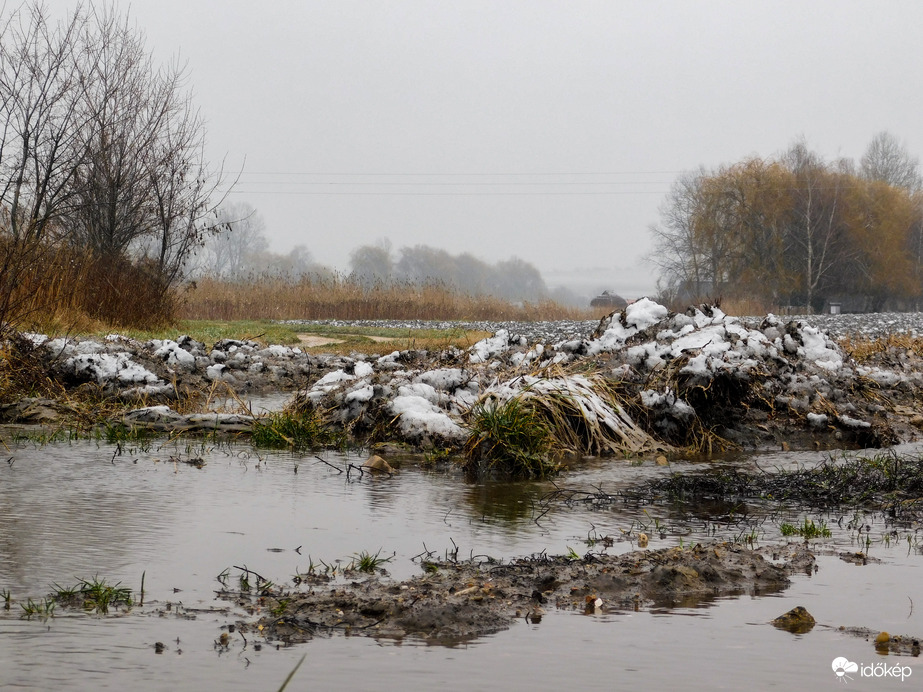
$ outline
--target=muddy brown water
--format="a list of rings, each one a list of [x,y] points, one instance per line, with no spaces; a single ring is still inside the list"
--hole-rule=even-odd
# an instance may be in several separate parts
[[[612,554],[637,549],[633,539],[643,523],[655,548],[755,532],[761,545],[780,541],[778,522],[826,518],[835,535],[816,544],[819,553],[858,549],[855,532],[836,522],[842,516],[755,506],[688,508],[620,504],[595,509],[585,504],[541,503],[552,483],[468,483],[452,469],[427,470],[408,458],[394,478],[346,478],[311,457],[258,452],[246,446],[203,447],[194,443],[159,443],[144,451],[84,441],[10,448],[0,466],[0,589],[12,592],[12,610],[0,613],[0,689],[57,690],[276,690],[303,654],[306,660],[287,689],[463,690],[506,689],[796,689],[841,683],[830,663],[841,656],[860,664],[908,667],[910,679],[854,677],[855,689],[916,689],[923,677],[919,658],[877,655],[869,642],[838,632],[837,626],[861,626],[907,634],[923,634],[923,559],[913,538],[919,527],[899,527],[899,538],[886,543],[884,518],[873,514],[862,518],[872,542],[867,551],[882,562],[858,567],[821,553],[816,574],[796,576],[788,590],[761,597],[745,595],[642,610],[588,615],[549,610],[540,623],[519,622],[508,630],[452,646],[428,646],[412,639],[399,642],[336,635],[280,650],[232,635],[227,650],[214,645],[224,628],[247,615],[214,598],[218,574],[232,566],[246,566],[281,584],[319,561],[344,564],[361,551],[394,556],[387,568],[392,578],[403,579],[420,572],[413,558],[425,550],[510,558],[546,551],[552,555],[603,549],[586,543],[588,537],[613,536]],[[54,583],[65,585],[96,576],[137,590],[145,573],[145,603],[128,613],[103,617],[59,609],[51,619],[20,620],[18,602],[45,597]],[[558,487],[615,489],[667,471],[650,462],[635,466],[619,460],[588,460],[556,480]],[[798,604],[806,607],[821,623],[806,635],[776,630],[767,622]],[[818,462],[822,455],[786,453],[726,460],[722,463],[768,466]],[[172,460],[201,456],[207,464],[202,469]],[[357,459],[326,453],[323,458],[340,465]]]

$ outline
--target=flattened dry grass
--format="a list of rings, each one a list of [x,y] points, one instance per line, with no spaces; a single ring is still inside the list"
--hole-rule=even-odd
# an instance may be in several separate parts
[[[377,319],[464,320],[517,320],[525,321],[592,318],[589,311],[566,307],[549,300],[518,305],[492,296],[475,296],[458,293],[444,286],[401,283],[366,286],[343,277],[324,279],[307,277],[293,282],[275,277],[254,277],[245,281],[235,282],[206,278],[194,282],[184,296],[179,312],[180,318],[214,320],[269,319],[276,320],[303,319],[314,320],[329,319],[352,320]]]
[[[515,476],[544,477],[557,471],[564,455],[628,455],[667,449],[638,426],[627,413],[615,388],[603,378],[565,374],[559,367],[544,370],[546,377],[529,379],[514,396],[490,391],[469,413],[471,433],[465,445],[466,470],[479,472],[496,469],[505,474]]]
[[[870,338],[859,335],[850,335],[839,340],[840,346],[848,356],[859,362],[866,361],[886,353],[892,350],[911,351],[918,356],[923,355],[923,338],[906,333],[896,333],[881,337]]]

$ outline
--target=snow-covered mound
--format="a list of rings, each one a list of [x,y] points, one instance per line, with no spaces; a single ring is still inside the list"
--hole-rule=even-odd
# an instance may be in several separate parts
[[[856,381],[887,386],[916,386],[919,375],[855,365],[826,333],[801,321],[786,322],[771,314],[755,327],[710,306],[675,314],[650,299],[643,299],[602,319],[592,336],[549,344],[530,344],[524,338],[502,330],[462,352],[442,355],[453,367],[435,358],[414,360],[397,353],[367,362],[356,363],[351,373],[339,372],[322,377],[300,395],[299,400],[333,412],[333,419],[355,431],[381,431],[381,423],[388,420],[399,438],[415,444],[461,443],[467,435],[466,417],[474,403],[491,399],[502,401],[515,397],[559,397],[573,401],[584,420],[579,425],[601,427],[625,449],[652,448],[645,436],[652,433],[665,443],[685,444],[706,432],[733,437],[734,429],[782,416],[802,421],[804,427],[819,432],[881,430],[862,418],[849,393],[856,391]],[[624,407],[609,396],[613,387],[619,391]],[[862,414],[871,418],[881,411],[866,406]],[[613,452],[615,445],[604,445],[594,452]]]
[[[896,391],[909,398],[921,384],[919,358],[908,352],[873,362],[855,363],[826,332],[801,320],[786,320],[770,315],[761,320],[738,320],[709,305],[674,314],[654,301],[643,299],[602,319],[592,332],[578,339],[570,336],[575,323],[569,323],[568,338],[549,343],[536,342],[505,328],[464,351],[452,348],[442,352],[398,351],[380,357],[316,355],[283,346],[263,346],[253,341],[223,339],[209,348],[189,337],[141,342],[114,335],[103,340],[51,339],[37,334],[22,335],[25,343],[44,357],[65,383],[72,386],[88,383],[119,396],[169,399],[182,389],[210,389],[216,380],[239,392],[271,389],[297,391],[291,406],[316,408],[330,422],[358,436],[396,439],[423,447],[435,445],[461,446],[468,436],[470,411],[480,402],[532,397],[571,402],[571,426],[601,431],[596,443],[584,447],[583,453],[608,453],[620,449],[649,449],[666,444],[686,445],[706,434],[746,441],[745,431],[765,430],[787,420],[813,435],[839,435],[858,443],[879,444],[892,440],[886,412],[888,400]],[[161,425],[169,425],[169,416],[156,409]]]

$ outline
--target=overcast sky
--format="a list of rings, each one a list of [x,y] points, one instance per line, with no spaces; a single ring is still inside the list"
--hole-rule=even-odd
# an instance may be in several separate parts
[[[178,55],[188,63],[190,85],[208,123],[209,159],[244,171],[232,198],[252,204],[264,217],[274,251],[305,243],[319,262],[345,269],[351,249],[387,238],[395,248],[423,243],[456,253],[467,251],[491,263],[515,255],[538,266],[550,284],[575,276],[633,297],[654,289],[654,269],[641,261],[650,248],[648,231],[673,180],[684,170],[733,162],[749,155],[772,156],[801,136],[822,156],[859,158],[875,133],[888,129],[916,155],[923,154],[922,3],[917,1],[670,2],[454,0],[365,2],[293,0],[115,0],[138,23],[159,60]],[[74,2],[53,0],[51,8],[73,8]]]

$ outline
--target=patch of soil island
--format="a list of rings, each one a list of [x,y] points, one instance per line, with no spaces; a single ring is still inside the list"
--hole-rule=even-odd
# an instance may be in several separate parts
[[[297,590],[265,597],[266,616],[254,623],[240,623],[242,631],[258,631],[271,642],[298,643],[334,633],[401,639],[409,636],[440,644],[452,644],[509,628],[518,618],[537,623],[546,608],[595,613],[635,610],[645,607],[687,605],[727,594],[767,594],[786,588],[793,573],[813,570],[814,557],[803,543],[752,550],[740,544],[725,542],[648,551],[640,550],[617,556],[589,552],[582,558],[540,555],[499,563],[495,561],[423,562],[426,573],[403,582],[392,582],[383,575],[345,584],[315,585],[308,592]]]

